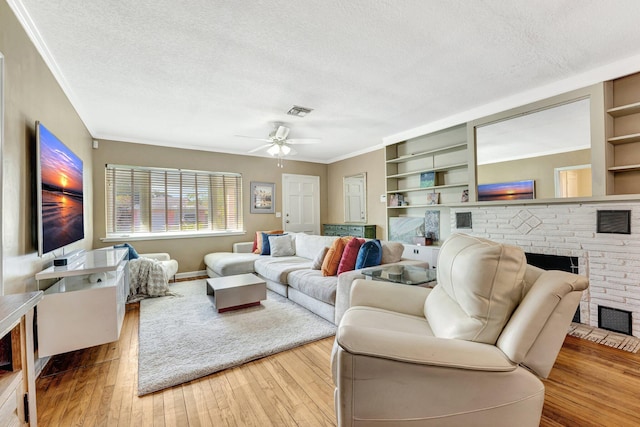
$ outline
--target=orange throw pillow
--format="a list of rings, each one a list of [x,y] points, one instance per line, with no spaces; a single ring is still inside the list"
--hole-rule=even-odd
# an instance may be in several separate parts
[[[323,276],[336,276],[338,268],[344,250],[346,245],[354,237],[350,236],[337,238],[329,249],[325,257],[322,265],[321,270]]]
[[[282,230],[273,230],[269,231],[258,231],[256,232],[256,236],[254,240],[253,253],[258,254],[262,254],[263,240],[262,233],[271,234],[282,234],[285,232]]]

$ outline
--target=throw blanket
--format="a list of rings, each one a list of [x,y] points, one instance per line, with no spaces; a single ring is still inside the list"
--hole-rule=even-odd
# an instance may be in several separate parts
[[[172,295],[168,290],[168,280],[161,262],[153,259],[140,257],[139,259],[129,260],[130,286],[128,302],[133,302],[138,301],[147,297],[154,297]]]

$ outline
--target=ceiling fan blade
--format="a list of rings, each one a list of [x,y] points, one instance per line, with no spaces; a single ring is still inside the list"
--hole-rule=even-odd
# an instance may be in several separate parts
[[[247,152],[249,153],[253,153],[264,149],[267,148],[271,147],[273,144],[272,143],[268,144],[265,144],[253,149]]]
[[[272,142],[272,140],[267,138],[261,138],[248,136],[240,135],[233,135],[236,137],[242,138],[255,140],[268,142]]]
[[[322,142],[322,140],[318,138],[295,138],[291,139],[287,139],[286,142],[288,144],[313,144]]]

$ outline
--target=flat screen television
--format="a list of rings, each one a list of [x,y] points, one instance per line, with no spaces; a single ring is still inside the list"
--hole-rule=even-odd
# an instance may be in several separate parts
[[[36,122],[36,164],[37,176],[36,183],[37,191],[38,252],[40,256],[54,251],[84,238],[83,203],[83,161],[76,155],[40,122]]]

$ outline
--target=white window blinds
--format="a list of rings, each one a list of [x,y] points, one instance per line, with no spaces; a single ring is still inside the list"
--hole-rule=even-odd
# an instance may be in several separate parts
[[[106,178],[106,207],[107,235],[155,234],[160,233],[241,231],[243,227],[242,208],[242,178],[241,174],[171,169],[149,168],[115,165],[107,165],[105,170]]]

